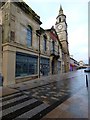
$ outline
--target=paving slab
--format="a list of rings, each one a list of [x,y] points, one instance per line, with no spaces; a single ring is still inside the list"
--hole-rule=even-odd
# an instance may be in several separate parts
[[[82,89],[77,93],[68,99],[53,110],[45,116],[41,119],[44,120],[42,119],[52,118],[88,118],[88,92],[87,88],[83,88],[85,89]]]
[[[77,72],[72,72],[56,75],[49,76],[40,78],[41,79],[36,79],[28,81],[27,81],[6,87],[0,88],[1,96],[5,96],[6,97],[2,97],[3,101],[3,108],[4,112],[8,110],[6,109],[11,109],[11,112],[7,115],[3,116],[8,118],[10,114],[12,117],[13,118],[21,116],[25,117],[25,114],[29,115],[30,113],[34,114],[33,113],[32,111],[36,111],[33,117],[33,118],[37,118],[39,119],[44,116],[46,116],[43,118],[77,118],[77,117],[81,118],[81,115],[83,118],[89,116],[87,115],[88,111],[87,109],[88,107],[88,102],[87,100],[88,92],[86,88],[85,81],[85,75],[83,72],[79,71],[78,72],[76,71]],[[26,100],[32,99],[34,99],[37,101],[31,105],[26,105],[26,102],[24,108],[21,105],[21,108],[18,106],[22,103],[22,105],[24,105],[23,103],[28,101]],[[13,111],[12,105],[15,106],[16,106],[16,111]],[[45,109],[43,108],[42,110],[43,103],[45,105]],[[41,109],[37,109],[40,108],[42,108]],[[48,106],[49,104],[49,108]],[[31,107],[32,105],[32,109]],[[30,110],[31,108],[31,112]],[[28,117],[27,115],[26,117]],[[30,115],[29,117],[31,117]],[[14,93],[16,94],[13,94]],[[10,96],[7,96],[8,95]],[[38,111],[39,110],[41,111]]]
[[[14,93],[19,92],[18,90],[7,87],[0,87],[0,97],[9,95]]]

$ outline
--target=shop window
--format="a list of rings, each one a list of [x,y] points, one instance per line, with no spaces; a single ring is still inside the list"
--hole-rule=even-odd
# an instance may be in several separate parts
[[[47,76],[49,74],[50,70],[50,66],[49,63],[50,65],[50,60],[47,58],[45,58],[41,57],[40,60],[40,72],[42,76]]]
[[[16,77],[22,76],[20,77],[25,76],[37,74],[37,72],[38,68],[37,70],[38,64],[38,57],[26,54],[18,53],[16,55]]]

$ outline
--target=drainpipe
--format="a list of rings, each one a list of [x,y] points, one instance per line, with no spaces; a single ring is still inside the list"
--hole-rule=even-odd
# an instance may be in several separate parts
[[[38,71],[39,70],[38,74],[38,78],[40,78],[40,41],[41,31],[39,30],[37,30],[37,34],[39,38],[39,56],[38,61],[39,67]]]
[[[40,33],[39,35],[39,79],[40,77]]]
[[[39,69],[37,70],[39,70],[38,73],[38,78],[40,78],[40,41],[41,31],[40,30],[36,30],[37,35],[39,38],[39,49],[38,58],[38,62],[39,66],[38,64]]]

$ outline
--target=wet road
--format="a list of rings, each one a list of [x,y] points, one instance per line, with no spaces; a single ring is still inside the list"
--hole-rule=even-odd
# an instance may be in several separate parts
[[[29,87],[29,84],[24,84],[28,86],[22,87],[20,86],[18,87],[13,88],[18,90],[18,92],[17,93],[4,97],[3,98],[1,108],[2,106],[3,114],[3,119],[6,118],[16,119],[17,118],[28,118],[32,119],[36,118],[39,119],[41,118],[56,107],[66,100],[70,97],[72,96],[84,87],[86,87],[86,72],[85,74],[83,70],[79,70],[74,72],[65,74],[61,76],[59,75],[56,76],[56,75],[49,77],[47,77],[43,80],[49,81],[47,82],[40,81],[43,83],[41,85],[36,82],[36,86],[35,84],[34,87]],[[88,74],[88,78],[89,80],[89,76],[90,74]]]

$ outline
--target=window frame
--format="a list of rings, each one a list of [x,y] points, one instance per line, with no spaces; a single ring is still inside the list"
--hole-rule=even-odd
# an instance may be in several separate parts
[[[27,47],[31,47],[32,45],[32,27],[28,25],[27,30]]]
[[[17,52],[16,55],[16,70],[15,75],[16,79],[18,77],[30,76],[33,75],[37,75],[38,73],[38,56],[26,54],[24,53]]]

